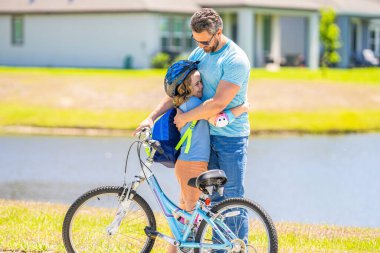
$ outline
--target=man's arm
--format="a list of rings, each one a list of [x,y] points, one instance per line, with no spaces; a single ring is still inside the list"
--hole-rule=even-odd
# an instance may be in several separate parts
[[[208,119],[209,123],[213,125],[218,127],[218,125],[216,123],[216,119],[222,114],[227,114],[228,118],[228,120],[227,124],[229,124],[233,122],[235,118],[239,117],[240,115],[244,113],[249,112],[250,104],[247,102],[246,102],[242,104],[233,108],[229,109],[230,113],[229,114],[226,110],[213,116]]]
[[[160,116],[166,112],[170,109],[173,108],[173,99],[168,96],[166,96],[156,107],[145,120],[143,120],[133,133],[133,135],[134,135],[143,128],[145,127],[149,127],[152,128],[153,126],[154,121]]]
[[[230,82],[225,81],[221,80],[219,84],[216,91],[214,97],[207,100],[204,103],[190,111],[185,113],[178,113],[175,118],[174,122],[179,129],[183,127],[186,123],[195,120],[203,119],[207,119],[217,114],[223,110],[230,103],[240,90],[240,87]]]

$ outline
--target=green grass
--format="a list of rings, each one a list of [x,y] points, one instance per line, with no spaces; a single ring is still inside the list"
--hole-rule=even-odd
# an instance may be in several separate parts
[[[380,110],[363,110],[357,111],[337,110],[333,111],[315,112],[257,112],[250,115],[251,128],[253,131],[272,132],[282,132],[282,131],[319,134],[320,133],[338,133],[361,132],[365,132],[380,131]]]
[[[324,225],[308,225],[298,224],[280,223],[275,225],[279,235],[280,252],[351,252],[363,252],[369,253],[378,251],[380,246],[380,238],[379,229],[370,229],[341,227]]]
[[[100,128],[121,129],[132,130],[148,115],[148,111],[117,111],[109,110],[95,111],[76,109],[66,109],[42,107],[35,106],[9,105],[0,105],[0,126],[14,125],[29,126],[52,127],[64,127],[87,128]]]
[[[65,252],[61,236],[62,225],[64,216],[69,206],[56,204],[0,200],[0,251],[47,252]],[[276,227],[279,239],[279,252],[310,252],[341,253],[345,252],[356,253],[374,253],[380,251],[380,229],[368,228],[357,228],[341,227],[322,225],[313,225],[289,223],[276,223]],[[165,244],[162,241],[158,240],[155,245],[153,252],[166,252]],[[162,217],[157,217],[159,230],[167,233],[167,226]]]
[[[71,128],[92,128],[107,129],[134,130],[138,125],[149,113],[149,111],[125,111],[109,110],[95,111],[75,109],[65,109],[2,104],[0,104],[0,127],[11,126],[28,126],[47,127],[52,128],[56,127]],[[324,133],[372,132],[373,131],[380,131],[380,110],[352,111],[340,111],[316,112],[260,112],[250,113],[250,121],[252,132],[280,132],[311,133],[315,134]]]
[[[258,79],[266,79],[289,80],[297,80],[320,81],[326,81],[342,83],[359,84],[365,84],[380,85],[380,68],[368,68],[346,69],[332,69],[322,70],[322,69],[313,71],[305,68],[283,68],[277,72],[269,72],[264,69],[253,69],[251,72],[251,78]]]
[[[134,70],[110,69],[95,69],[87,68],[89,69],[81,68],[49,68],[27,67],[8,67],[0,66],[0,74],[18,74],[23,73],[36,75],[40,76],[43,75],[66,76],[70,75],[81,76],[90,76],[103,75],[118,77],[131,77],[136,78],[157,77],[163,77],[166,73],[164,69],[156,69]]]
[[[271,72],[264,69],[251,69],[251,78],[256,79],[293,80],[326,81],[356,84],[367,84],[380,85],[380,68],[367,68],[345,69],[310,70],[306,68],[281,68],[280,71],[275,72]],[[114,69],[84,69],[62,68],[41,68],[9,67],[0,67],[0,74],[4,73],[8,74],[15,73],[13,74],[25,73],[39,75],[50,75],[63,76],[70,75],[83,76],[106,75],[116,77],[126,77],[137,78],[158,77],[162,80],[167,70],[163,69],[130,70]]]

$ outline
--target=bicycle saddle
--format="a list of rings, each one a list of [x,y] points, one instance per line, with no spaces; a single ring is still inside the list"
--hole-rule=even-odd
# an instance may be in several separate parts
[[[224,171],[222,170],[210,170],[201,174],[196,178],[192,178],[188,181],[188,185],[199,189],[204,193],[210,195],[212,195],[213,191],[216,190],[218,191],[220,195],[223,195],[223,191],[224,185],[227,181],[227,178]]]

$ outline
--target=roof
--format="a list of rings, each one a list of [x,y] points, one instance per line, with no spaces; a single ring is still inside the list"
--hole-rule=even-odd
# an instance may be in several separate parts
[[[329,5],[335,9],[338,14],[342,15],[346,14],[347,15],[354,15],[367,16],[380,17],[380,0],[325,0],[324,6],[329,6]]]
[[[0,13],[66,13],[99,12],[149,12],[180,13],[191,14],[201,7],[228,8],[233,7],[248,7],[263,8],[286,9],[317,11],[322,8],[327,7],[332,7],[340,15],[366,16],[373,17],[380,17],[380,0],[0,0]]]
[[[177,13],[185,13],[190,14],[195,12],[199,7],[195,2],[183,0],[0,0],[0,13],[72,13],[95,12],[154,12]]]
[[[213,7],[260,7],[264,8],[289,9],[316,10],[319,10],[320,4],[318,0],[261,0],[194,0],[202,6]]]
[[[330,7],[334,9],[338,14],[343,15],[350,15],[369,16],[380,17],[380,0],[195,0],[199,5],[203,6],[224,8],[225,7],[250,7],[263,8],[286,9],[304,10],[317,11],[323,8]]]

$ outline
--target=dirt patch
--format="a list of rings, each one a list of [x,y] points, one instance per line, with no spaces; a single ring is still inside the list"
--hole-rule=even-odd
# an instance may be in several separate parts
[[[56,76],[50,75],[40,76],[24,73],[26,74],[3,74],[0,78],[0,102],[37,106],[43,106],[61,108],[77,108],[93,110],[112,109],[122,110],[151,109],[159,102],[164,95],[162,78],[158,77],[137,78],[125,77],[115,77],[104,75],[90,76]],[[268,80],[251,80],[249,84],[248,98],[252,105],[253,110],[274,111],[309,111],[339,109],[380,109],[380,86],[353,84],[338,84],[325,82]]]
[[[285,81],[262,80],[251,83],[248,95],[249,99],[255,110],[276,111],[311,111],[337,109],[380,109],[380,86],[358,85],[323,83],[300,81],[295,82]]]

